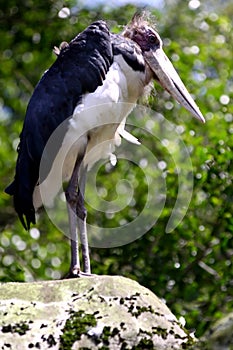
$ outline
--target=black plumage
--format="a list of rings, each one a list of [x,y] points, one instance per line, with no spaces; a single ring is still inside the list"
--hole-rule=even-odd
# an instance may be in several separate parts
[[[5,191],[9,194],[14,196],[14,206],[24,227],[29,230],[31,223],[35,224],[35,212],[32,197],[35,186],[39,178],[39,169],[42,153],[49,138],[55,129],[63,122],[71,117],[75,107],[81,99],[83,94],[87,92],[93,92],[103,82],[105,75],[113,61],[113,55],[110,34],[105,22],[101,21],[97,21],[92,24],[85,30],[74,38],[60,53],[51,68],[46,71],[37,85],[29,102],[22,132],[20,136],[20,143],[18,149],[18,157],[15,178],[12,184],[7,187]],[[48,160],[47,173],[50,170],[54,156],[55,156],[61,143],[66,131],[65,124],[59,141],[53,149],[54,154],[48,155]]]

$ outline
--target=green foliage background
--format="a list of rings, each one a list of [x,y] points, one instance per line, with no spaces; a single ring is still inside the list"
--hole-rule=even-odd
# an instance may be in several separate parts
[[[206,125],[201,125],[176,104],[157,84],[149,101],[149,106],[162,114],[176,125],[182,139],[188,148],[193,165],[194,185],[191,202],[186,216],[173,232],[165,234],[165,229],[176,199],[178,182],[175,165],[167,159],[165,147],[146,136],[141,141],[167,164],[166,170],[167,193],[166,204],[156,225],[140,239],[125,246],[109,249],[91,249],[92,265],[93,272],[99,274],[118,274],[135,279],[164,299],[176,315],[185,317],[187,329],[195,329],[197,336],[201,335],[213,321],[232,309],[233,270],[232,265],[233,248],[232,243],[233,221],[232,216],[233,178],[233,108],[232,104],[233,88],[233,41],[232,22],[233,6],[231,2],[205,1],[166,1],[162,9],[150,8],[157,19],[158,30],[164,41],[164,49],[184,81],[189,91],[193,93],[207,121]],[[131,5],[112,9],[105,5],[96,9],[87,9],[77,1],[23,1],[9,0],[1,3],[0,16],[0,42],[1,54],[0,61],[0,180],[1,187],[0,200],[0,278],[1,282],[39,280],[43,279],[60,278],[69,270],[69,243],[62,233],[54,227],[42,210],[38,215],[38,225],[28,233],[23,230],[12,207],[12,201],[3,190],[13,177],[16,158],[16,150],[27,104],[35,86],[45,69],[49,67],[55,59],[52,48],[64,40],[68,41],[93,21],[101,18],[107,20],[113,31],[120,31],[137,9]],[[105,187],[105,200],[112,200],[116,194],[112,184],[127,176],[128,169],[124,162],[119,162],[112,174],[101,168],[98,177],[99,186]],[[147,189],[143,181],[143,173],[135,169],[134,177],[137,188],[135,210],[140,211]],[[122,218],[130,221],[132,206],[118,216],[112,218],[112,225],[117,226]],[[109,225],[107,217],[95,215],[90,209],[89,219],[99,225]],[[61,19],[57,13],[65,6],[71,9],[71,15]]]

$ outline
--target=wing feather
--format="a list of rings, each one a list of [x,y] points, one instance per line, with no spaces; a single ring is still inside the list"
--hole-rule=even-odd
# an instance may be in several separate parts
[[[8,186],[5,191],[9,194],[14,196],[14,206],[24,227],[29,230],[31,223],[35,223],[35,210],[33,206],[33,192],[39,178],[39,169],[41,157],[46,144],[49,138],[57,127],[66,120],[70,118],[77,104],[81,102],[82,95],[87,92],[94,92],[97,87],[101,85],[110,66],[113,60],[112,48],[109,31],[104,21],[97,21],[92,24],[85,30],[74,38],[71,42],[63,47],[53,65],[46,71],[37,85],[29,102],[22,132],[20,136],[20,143],[18,149],[18,157],[16,167],[16,173],[13,183]],[[66,130],[66,123],[61,131],[60,139],[55,146],[52,154],[48,155],[48,169],[52,164],[52,160],[56,154],[63,140]]]

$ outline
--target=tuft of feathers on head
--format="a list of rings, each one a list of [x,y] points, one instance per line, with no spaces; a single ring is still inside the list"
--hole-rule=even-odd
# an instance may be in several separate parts
[[[149,11],[145,10],[141,11],[137,11],[133,16],[131,20],[127,26],[125,28],[122,34],[123,36],[131,38],[130,37],[133,30],[142,28],[148,26],[155,30],[156,30],[155,19],[155,18]]]

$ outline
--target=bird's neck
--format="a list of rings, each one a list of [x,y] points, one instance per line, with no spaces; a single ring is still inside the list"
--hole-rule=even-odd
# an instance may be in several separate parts
[[[135,70],[128,65],[121,55],[119,55],[115,57],[115,61],[118,65],[125,77],[126,82],[127,86],[127,92],[125,96],[125,102],[133,103],[137,103],[138,98],[143,96],[146,89],[145,89],[148,85],[152,78],[152,74],[150,69],[145,65],[145,70],[143,71]]]

